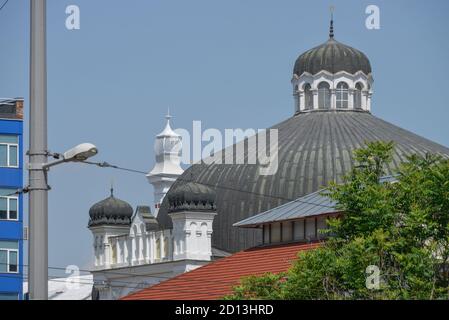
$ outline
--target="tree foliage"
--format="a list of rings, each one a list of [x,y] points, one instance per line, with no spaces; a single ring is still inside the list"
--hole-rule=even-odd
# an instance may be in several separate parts
[[[345,213],[339,218],[328,219],[329,229],[322,231],[332,235],[323,245],[316,249],[299,253],[298,258],[289,270],[284,274],[278,275],[270,274],[245,278],[227,299],[449,299],[449,160],[435,155],[412,155],[394,174],[394,179],[383,179],[387,174],[392,157],[394,146],[392,142],[369,142],[366,147],[355,151],[354,156],[357,163],[341,184],[331,183],[326,194],[338,203],[338,209]],[[378,267],[380,280],[378,288],[367,287],[367,266]]]

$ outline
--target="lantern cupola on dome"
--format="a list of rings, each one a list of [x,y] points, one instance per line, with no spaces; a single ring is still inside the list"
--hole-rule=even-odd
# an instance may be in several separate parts
[[[299,56],[294,65],[292,82],[295,101],[295,113],[315,111],[339,110],[364,111],[370,112],[371,108],[372,85],[373,81],[371,65],[369,59],[363,52],[335,40],[334,33],[333,16],[330,23],[329,39],[324,43],[307,51]]]

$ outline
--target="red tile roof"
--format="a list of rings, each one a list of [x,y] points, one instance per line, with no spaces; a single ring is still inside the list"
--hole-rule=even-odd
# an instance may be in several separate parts
[[[293,243],[266,247],[257,247],[242,251],[222,259],[213,262],[189,272],[180,275],[122,298],[124,300],[211,300],[220,299],[224,296],[231,293],[233,286],[238,285],[242,277],[253,275],[260,275],[268,272],[277,273],[285,271],[291,266],[292,261],[296,259],[299,251],[312,249],[317,247],[320,243],[307,244]]]

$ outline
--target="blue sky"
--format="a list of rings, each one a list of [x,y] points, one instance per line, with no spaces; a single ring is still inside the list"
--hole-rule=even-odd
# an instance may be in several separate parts
[[[168,106],[174,116],[174,127],[192,128],[192,120],[201,120],[204,128],[266,128],[292,115],[293,101],[290,82],[294,61],[300,53],[327,40],[330,4],[335,5],[335,39],[364,51],[371,60],[375,82],[372,111],[376,116],[444,145],[449,146],[447,89],[449,82],[448,39],[449,1],[378,1],[342,0],[338,1],[262,0],[130,0],[126,1],[106,0],[48,0],[48,120],[49,148],[55,152],[63,151],[78,143],[87,141],[95,143],[100,151],[97,159],[147,172],[154,164],[153,144],[155,135],[163,129],[165,114]],[[108,196],[109,185],[113,178],[117,196],[133,204],[152,204],[152,188],[141,175],[73,164],[53,168],[50,174],[49,219],[50,266],[63,267],[72,264],[85,268],[91,263],[91,235],[87,228],[89,206]],[[24,97],[28,109],[29,27],[29,0],[11,0],[0,13],[0,97]],[[81,30],[70,31],[65,28],[65,7],[78,4],[81,12]],[[380,7],[381,30],[365,29],[365,9],[370,3]],[[29,146],[26,129],[25,149]]]

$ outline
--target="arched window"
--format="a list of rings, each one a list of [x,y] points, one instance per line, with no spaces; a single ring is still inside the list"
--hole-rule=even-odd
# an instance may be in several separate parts
[[[354,108],[357,109],[362,109],[362,94],[363,86],[361,83],[357,83],[355,87],[354,98]]]
[[[156,251],[155,258],[159,260],[160,258],[161,260],[161,242],[159,238],[156,241]]]
[[[294,93],[296,104],[296,110],[294,111],[299,112],[300,110],[300,103],[299,86],[297,85],[295,85],[294,89]]]
[[[304,108],[305,110],[309,110],[313,109],[313,95],[310,84],[306,84],[304,87],[304,92],[305,104]]]
[[[164,240],[164,258],[168,258],[169,254],[169,246],[168,237],[165,237]]]
[[[112,264],[117,264],[117,244],[115,241],[112,245]]]
[[[135,224],[133,228],[134,235],[133,239],[132,237],[134,252],[135,260],[137,261],[139,260],[140,246],[140,242],[137,233],[137,227]]]
[[[321,82],[318,86],[318,108],[321,109],[330,109],[331,98],[330,91],[330,87],[328,83],[326,82]]]
[[[347,109],[348,107],[348,99],[349,95],[348,90],[349,89],[348,85],[344,82],[340,82],[339,84],[338,82],[336,93],[336,108],[341,109]]]

